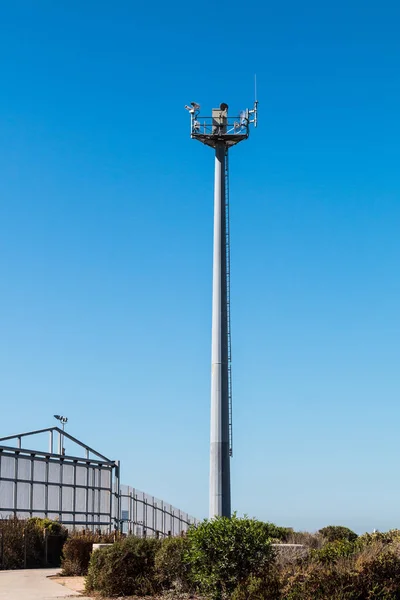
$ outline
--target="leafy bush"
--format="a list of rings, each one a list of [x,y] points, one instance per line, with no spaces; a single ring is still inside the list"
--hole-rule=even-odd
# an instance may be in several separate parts
[[[161,586],[165,589],[169,589],[173,588],[182,591],[188,591],[190,588],[190,570],[189,565],[185,558],[188,551],[189,543],[187,537],[172,537],[162,540],[161,545],[155,556],[155,568],[156,576]]]
[[[2,556],[0,556],[0,566],[4,569],[15,569],[41,567],[47,566],[48,558],[47,553],[48,549],[44,535],[51,533],[59,538],[59,542],[52,553],[52,561],[55,566],[60,565],[61,549],[67,533],[65,529],[58,522],[47,519],[29,518],[31,519],[19,519],[15,517],[0,520],[0,549]]]
[[[394,542],[400,542],[400,530],[395,529],[387,532],[380,532],[366,533],[358,538],[359,543],[366,546],[378,543],[385,544],[385,545],[390,544]]]
[[[400,549],[398,543],[391,546],[378,543],[373,547],[367,548],[359,554],[355,563],[355,570],[357,574],[357,591],[359,595],[356,597],[361,599],[366,598],[370,599],[377,598],[384,600],[396,600],[400,599]]]
[[[47,518],[33,517],[26,522],[34,524],[38,528],[42,530],[47,532],[48,535],[60,535],[66,538],[68,534],[67,530],[59,521],[55,521]]]
[[[280,597],[280,592],[281,586],[280,581],[279,572],[276,568],[270,567],[264,576],[251,576],[246,580],[238,585],[232,595],[232,600],[278,600]]]
[[[5,569],[19,569],[29,567],[41,566],[44,560],[44,543],[43,532],[35,526],[35,523],[27,520],[20,520],[16,518],[10,518],[0,522],[0,531],[2,551],[2,567]]]
[[[324,539],[328,542],[333,542],[339,540],[344,540],[353,541],[357,539],[357,534],[350,529],[346,527],[342,526],[335,526],[331,525],[320,529],[318,533],[322,535]]]
[[[247,518],[239,519],[234,515],[231,519],[218,517],[210,521],[206,520],[199,525],[191,527],[187,534],[189,544],[187,556],[190,566],[190,571],[192,580],[199,590],[210,595],[215,599],[224,599],[229,597],[239,585],[244,583],[251,576],[257,577],[263,575],[273,561],[274,554],[270,540],[272,528],[270,524]]]
[[[87,576],[85,582],[85,590],[88,592],[99,591],[101,592],[104,581],[105,569],[107,565],[108,557],[112,546],[101,548],[93,552],[90,556]]]
[[[141,596],[154,594],[159,587],[155,572],[155,555],[160,546],[160,541],[152,538],[137,538],[132,536],[116,542],[110,547],[97,550],[91,555],[86,583],[86,592],[98,592],[103,596],[114,596],[137,595]]]
[[[98,534],[88,531],[73,532],[64,545],[63,551],[62,568],[61,576],[81,576],[87,574],[90,558],[92,551],[93,543],[113,543],[115,538],[114,533],[108,534]]]
[[[321,551],[312,553],[309,560],[300,562],[296,565],[292,565],[281,572],[281,598],[285,600],[400,600],[400,542],[390,544],[378,541],[367,544],[360,544],[358,540],[354,542],[340,540],[326,545]],[[329,551],[324,554],[324,550],[329,547]],[[331,553],[332,548],[336,548],[335,552]]]
[[[341,558],[348,557],[355,553],[359,547],[357,543],[349,541],[345,539],[342,539],[327,543],[320,549],[312,552],[311,558],[318,561],[322,563],[332,563],[336,561]]]
[[[281,598],[285,600],[354,600],[359,597],[354,595],[354,576],[350,570],[340,568],[337,564],[333,567],[314,562],[304,565],[300,565],[296,568],[283,572],[281,582]]]

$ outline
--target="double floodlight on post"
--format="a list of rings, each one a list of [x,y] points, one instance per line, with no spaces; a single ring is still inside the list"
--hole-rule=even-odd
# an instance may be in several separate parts
[[[63,455],[65,454],[65,450],[63,446],[63,439],[64,437],[60,431],[58,441],[58,453],[59,455]],[[64,432],[65,428],[65,424],[68,422],[68,418],[64,416],[58,415],[53,415],[55,419],[57,419],[62,425],[62,429]]]
[[[54,415],[54,418],[60,421],[62,425],[64,431],[65,425],[68,421],[68,418],[63,416],[58,415]]]

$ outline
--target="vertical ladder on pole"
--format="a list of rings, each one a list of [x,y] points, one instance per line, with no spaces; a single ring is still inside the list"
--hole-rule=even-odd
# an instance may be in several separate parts
[[[226,149],[225,164],[225,233],[226,237],[225,241],[226,257],[226,282],[227,304],[227,350],[228,387],[229,417],[229,455],[233,456],[233,433],[232,410],[232,380],[231,357],[231,321],[230,298],[230,231],[229,196],[229,174],[228,149]]]

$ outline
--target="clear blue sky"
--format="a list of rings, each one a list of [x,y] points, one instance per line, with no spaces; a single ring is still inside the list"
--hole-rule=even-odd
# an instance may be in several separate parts
[[[68,430],[105,454],[122,461],[124,482],[161,497],[199,517],[207,515],[210,366],[213,152],[190,139],[185,103],[195,100],[206,109],[226,100],[234,113],[253,102],[253,74],[257,72],[260,107],[259,129],[231,153],[232,297],[234,416],[233,507],[239,512],[308,530],[336,522],[360,529],[400,527],[399,427],[400,423],[400,235],[400,117],[400,6],[393,1],[244,3],[134,2],[16,0],[2,3],[0,11],[0,373],[1,435],[48,426],[55,411],[69,417]]]

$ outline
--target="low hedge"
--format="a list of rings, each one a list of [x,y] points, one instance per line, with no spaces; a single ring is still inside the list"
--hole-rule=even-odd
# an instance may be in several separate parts
[[[172,537],[162,540],[155,556],[155,571],[156,579],[164,590],[174,589],[182,592],[189,591],[191,587],[190,574],[190,568],[186,558],[189,547],[189,541],[186,536]]]
[[[159,540],[150,538],[137,538],[132,536],[116,542],[110,547],[97,550],[91,556],[86,583],[86,589],[88,593],[97,592],[103,596],[150,595],[155,593],[161,588],[155,572],[155,557],[161,543]]]
[[[87,531],[80,531],[71,533],[64,545],[63,550],[62,569],[61,576],[82,576],[87,574],[92,548],[94,543],[113,543],[115,540],[115,533],[105,534],[100,534]]]
[[[38,518],[19,519],[15,516],[0,520],[0,569],[16,569],[45,567],[49,565],[56,566],[60,565],[62,547],[67,535],[67,531],[59,522]]]

